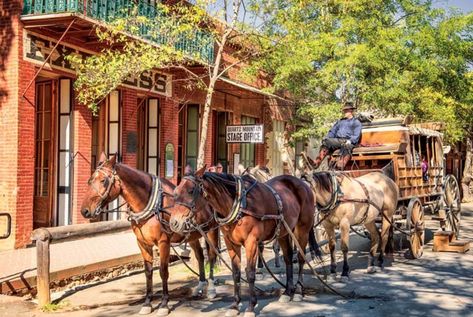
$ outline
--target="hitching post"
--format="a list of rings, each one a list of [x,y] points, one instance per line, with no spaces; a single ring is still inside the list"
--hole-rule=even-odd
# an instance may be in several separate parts
[[[40,307],[50,303],[51,302],[50,287],[50,247],[51,235],[47,229],[39,229],[35,231],[34,239],[36,240],[37,262],[37,281],[38,303]]]

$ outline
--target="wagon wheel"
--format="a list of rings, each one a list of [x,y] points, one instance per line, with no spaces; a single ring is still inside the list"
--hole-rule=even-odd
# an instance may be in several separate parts
[[[424,212],[423,207],[421,202],[418,198],[414,198],[409,201],[407,211],[407,215],[406,219],[407,231],[410,232],[409,240],[410,244],[409,248],[412,258],[417,259],[421,257],[423,253],[424,241],[425,236],[424,223]]]
[[[456,237],[459,238],[460,229],[461,207],[461,202],[460,191],[458,183],[456,179],[453,175],[447,175],[445,179],[444,186],[444,196],[446,207],[446,230],[454,232]]]

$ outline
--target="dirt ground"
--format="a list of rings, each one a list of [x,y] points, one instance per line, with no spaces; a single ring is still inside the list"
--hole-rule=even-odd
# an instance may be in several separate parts
[[[258,297],[257,316],[311,316],[450,316],[473,316],[473,250],[464,254],[432,252],[432,234],[438,227],[438,222],[428,222],[427,244],[422,258],[417,260],[406,259],[403,252],[396,252],[393,258],[387,261],[385,270],[372,275],[365,274],[366,269],[369,241],[353,235],[350,241],[350,263],[352,270],[349,281],[334,280],[330,281],[331,285],[345,294],[355,293],[362,298],[353,299],[340,297],[321,290],[320,283],[306,270],[305,278],[306,294],[302,302],[278,303],[280,287],[265,273],[263,279],[257,281],[257,286],[266,291]],[[17,298],[7,297],[0,297],[0,316],[88,316],[107,317],[131,315],[138,315],[144,294],[144,274],[135,274],[80,289],[69,293],[54,294],[55,298],[59,297],[58,304],[49,306],[50,312],[39,311],[34,303]],[[223,316],[226,307],[231,303],[233,290],[230,273],[221,266],[218,276],[217,299],[191,298],[191,290],[197,283],[197,279],[181,264],[171,266],[170,280],[171,300],[171,317]],[[473,242],[473,205],[464,205],[462,215],[462,239],[469,239]],[[153,304],[155,308],[159,305],[160,287],[159,273],[156,269],[154,276],[156,296]],[[247,306],[246,287],[243,282],[243,298],[241,313]],[[273,264],[272,254],[269,249],[264,252],[271,265]],[[274,269],[280,279],[284,279],[283,269]],[[154,311],[150,316],[157,316]]]

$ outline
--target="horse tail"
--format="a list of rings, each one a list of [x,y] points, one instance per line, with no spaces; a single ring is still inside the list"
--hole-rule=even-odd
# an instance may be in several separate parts
[[[386,182],[387,187],[384,192],[385,196],[391,197],[393,199],[388,206],[383,206],[383,212],[386,210],[392,210],[392,214],[385,216],[389,217],[390,225],[388,232],[388,236],[384,251],[387,254],[394,254],[394,231],[393,216],[396,211],[397,207],[398,200],[399,194],[399,190],[397,185],[391,178],[387,178]],[[383,219],[383,222],[388,220],[387,219]]]
[[[314,227],[313,229],[313,226],[309,232],[309,245],[310,251],[314,252],[316,256],[320,259],[322,259],[322,253],[320,248],[316,240]]]

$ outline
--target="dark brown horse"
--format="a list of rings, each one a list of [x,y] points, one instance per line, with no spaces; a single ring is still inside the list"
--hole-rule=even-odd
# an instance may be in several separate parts
[[[176,187],[166,179],[160,179],[146,173],[116,162],[116,155],[109,159],[102,153],[99,165],[89,180],[89,188],[81,207],[81,213],[86,218],[98,217],[103,211],[103,207],[121,195],[130,208],[129,218],[144,260],[146,280],[146,298],[140,314],[148,314],[152,312],[151,301],[152,297],[153,255],[153,246],[157,245],[159,249],[160,269],[163,291],[162,301],[158,310],[158,315],[163,316],[169,314],[168,301],[169,297],[168,290],[168,281],[169,273],[168,269],[171,243],[179,243],[188,242],[196,255],[199,265],[199,285],[194,291],[194,295],[202,291],[206,284],[203,251],[198,240],[201,236],[197,231],[190,231],[180,234],[172,232],[168,226],[174,203],[172,193]],[[202,226],[203,231],[208,231],[208,239],[216,244],[218,240],[218,230],[208,230],[216,227],[211,208],[202,197],[198,197],[195,202],[195,208],[200,211],[196,214],[195,223]],[[213,282],[213,270],[216,258],[215,253],[210,247],[209,251],[210,273],[207,294],[209,298],[214,298],[216,294]]]
[[[191,206],[196,197],[195,192],[205,196],[216,212],[215,216],[216,220],[221,226],[232,263],[234,286],[234,302],[227,311],[226,316],[234,316],[239,314],[241,265],[241,247],[245,246],[247,261],[246,273],[250,291],[250,301],[244,317],[254,316],[254,309],[257,302],[255,291],[255,271],[258,245],[262,242],[278,239],[283,252],[287,279],[285,293],[280,297],[280,302],[288,302],[292,298],[296,301],[302,299],[302,269],[305,261],[305,257],[299,256],[299,277],[295,289],[293,279],[293,245],[282,221],[286,222],[289,227],[294,233],[301,247],[305,249],[308,239],[309,232],[313,225],[314,217],[314,199],[310,188],[299,179],[286,175],[273,178],[266,183],[261,183],[248,176],[239,177],[229,174],[209,173],[203,168],[194,174],[185,176],[180,184],[175,190],[175,200]],[[180,211],[173,212],[171,219],[171,230],[181,231],[185,226],[198,213],[182,207]]]

